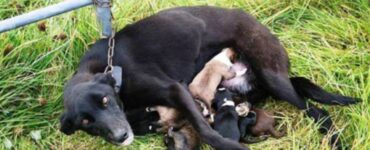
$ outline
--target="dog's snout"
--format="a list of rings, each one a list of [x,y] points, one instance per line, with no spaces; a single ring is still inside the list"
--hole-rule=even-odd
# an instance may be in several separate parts
[[[121,130],[111,131],[110,135],[109,133],[109,138],[110,138],[114,141],[118,143],[123,143],[129,136],[127,131],[122,129]]]
[[[128,137],[128,135],[126,131],[124,134],[118,136],[117,139],[117,140],[119,143],[123,143]]]

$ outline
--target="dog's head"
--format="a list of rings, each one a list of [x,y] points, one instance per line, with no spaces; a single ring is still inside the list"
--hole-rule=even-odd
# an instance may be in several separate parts
[[[110,75],[104,74],[96,74],[86,82],[82,82],[66,88],[64,92],[64,104],[65,110],[60,119],[61,125],[60,130],[67,135],[73,134],[75,131],[80,130],[84,131],[91,135],[103,137],[108,142],[118,145],[129,145],[133,140],[133,133],[123,110],[123,104],[114,90],[115,81]]]

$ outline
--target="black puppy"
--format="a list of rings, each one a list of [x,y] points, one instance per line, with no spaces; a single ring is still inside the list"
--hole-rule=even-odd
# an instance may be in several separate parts
[[[250,134],[250,130],[249,132],[250,127],[254,125],[256,122],[256,113],[252,111],[250,111],[247,116],[243,117],[240,117],[239,121],[238,122],[240,133],[242,141],[247,142],[249,141],[244,140],[247,136],[247,134]]]
[[[240,132],[238,126],[238,119],[239,117],[235,109],[235,104],[232,99],[232,93],[226,89],[224,88],[219,88],[216,93],[215,96],[214,102],[216,110],[216,112],[214,118],[214,124],[213,122],[214,129],[224,137],[231,139],[235,141],[239,141],[240,137]]]
[[[160,129],[162,126],[158,122],[160,118],[158,113],[157,111],[153,111],[148,107],[145,108],[139,108],[130,110],[126,110],[125,114],[126,112],[127,119],[132,128],[133,131],[135,135],[144,135],[148,133],[156,133],[158,129]]]
[[[198,109],[186,85],[181,84],[181,82],[189,84],[193,78],[214,55],[218,54],[224,47],[230,47],[236,50],[236,55],[240,56],[238,61],[248,63],[256,76],[252,90],[244,94],[249,95],[263,92],[263,97],[270,96],[288,102],[301,110],[307,110],[307,114],[317,122],[320,122],[323,133],[327,133],[329,129],[334,128],[330,117],[325,111],[318,108],[303,98],[307,98],[328,104],[337,104],[348,105],[356,102],[351,98],[340,96],[336,96],[331,99],[326,99],[329,94],[323,90],[311,90],[317,85],[307,86],[300,86],[301,80],[291,80],[288,75],[289,61],[287,53],[274,35],[254,18],[241,10],[201,6],[203,7],[181,7],[165,10],[127,26],[116,34],[113,65],[122,67],[122,87],[117,94],[114,89],[115,81],[110,74],[103,74],[107,63],[108,40],[104,39],[96,42],[81,60],[77,71],[69,81],[64,90],[64,112],[61,117],[61,131],[67,134],[71,134],[78,130],[82,130],[92,135],[100,136],[112,143],[119,145],[129,145],[133,140],[133,132],[125,116],[123,108],[136,108],[160,105],[172,107],[176,109],[186,117],[204,142],[217,149],[248,149],[237,142],[224,138],[211,128]],[[331,140],[332,144],[340,145],[338,135],[334,135]],[[248,96],[254,98],[262,96]]]

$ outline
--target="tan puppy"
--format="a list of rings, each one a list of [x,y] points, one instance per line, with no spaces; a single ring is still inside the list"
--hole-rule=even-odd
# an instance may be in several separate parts
[[[200,138],[198,134],[192,126],[187,122],[187,123],[182,126],[179,130],[169,130],[166,135],[164,140],[166,145],[169,150],[190,150],[199,149],[200,144]]]
[[[274,125],[275,127],[275,120],[272,113],[261,109],[259,109],[255,108],[251,110],[256,113],[257,118],[256,119],[256,123],[255,125],[251,127],[251,132],[253,136],[262,136],[271,135],[276,138],[280,138],[280,137],[284,136],[284,133],[279,132],[275,130]]]
[[[209,61],[206,64],[202,70],[198,73],[190,84],[189,87],[190,92],[195,99],[198,99],[205,103],[210,110],[211,106],[211,103],[214,98],[215,93],[217,88],[222,80],[225,79],[225,80],[230,79],[236,76],[236,74],[232,69],[231,71],[231,66],[233,65],[231,61],[235,55],[232,49],[228,48],[224,48],[222,52],[218,54]]]
[[[157,111],[159,115],[160,120],[158,121],[162,126],[163,127],[156,131],[166,133],[165,139],[165,143],[168,147],[171,150],[192,149],[196,149],[197,145],[198,147],[200,143],[200,138],[198,134],[189,122],[188,122],[181,117],[179,112],[176,109],[168,107],[162,106],[156,106],[154,107],[150,107],[148,111]],[[178,128],[178,130],[174,131],[172,127]]]

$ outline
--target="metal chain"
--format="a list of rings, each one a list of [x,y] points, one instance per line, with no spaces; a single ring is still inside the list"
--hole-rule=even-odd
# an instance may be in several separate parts
[[[93,0],[93,4],[96,6],[108,8],[112,7],[112,3],[108,1],[97,0]]]
[[[114,31],[110,37],[109,36],[108,45],[107,60],[107,65],[105,69],[104,73],[109,73],[113,72],[113,58],[114,54],[115,42],[115,35]]]
[[[108,44],[107,59],[107,65],[104,72],[105,74],[110,73],[112,73],[114,68],[113,67],[113,61],[115,45],[115,33],[113,29],[112,32],[112,33],[108,40]],[[110,3],[110,1],[105,2],[104,0],[94,0],[95,5],[99,6],[100,7],[107,7],[111,8],[112,7],[112,3]],[[110,9],[112,20],[114,20],[113,14],[111,10],[112,9]]]

